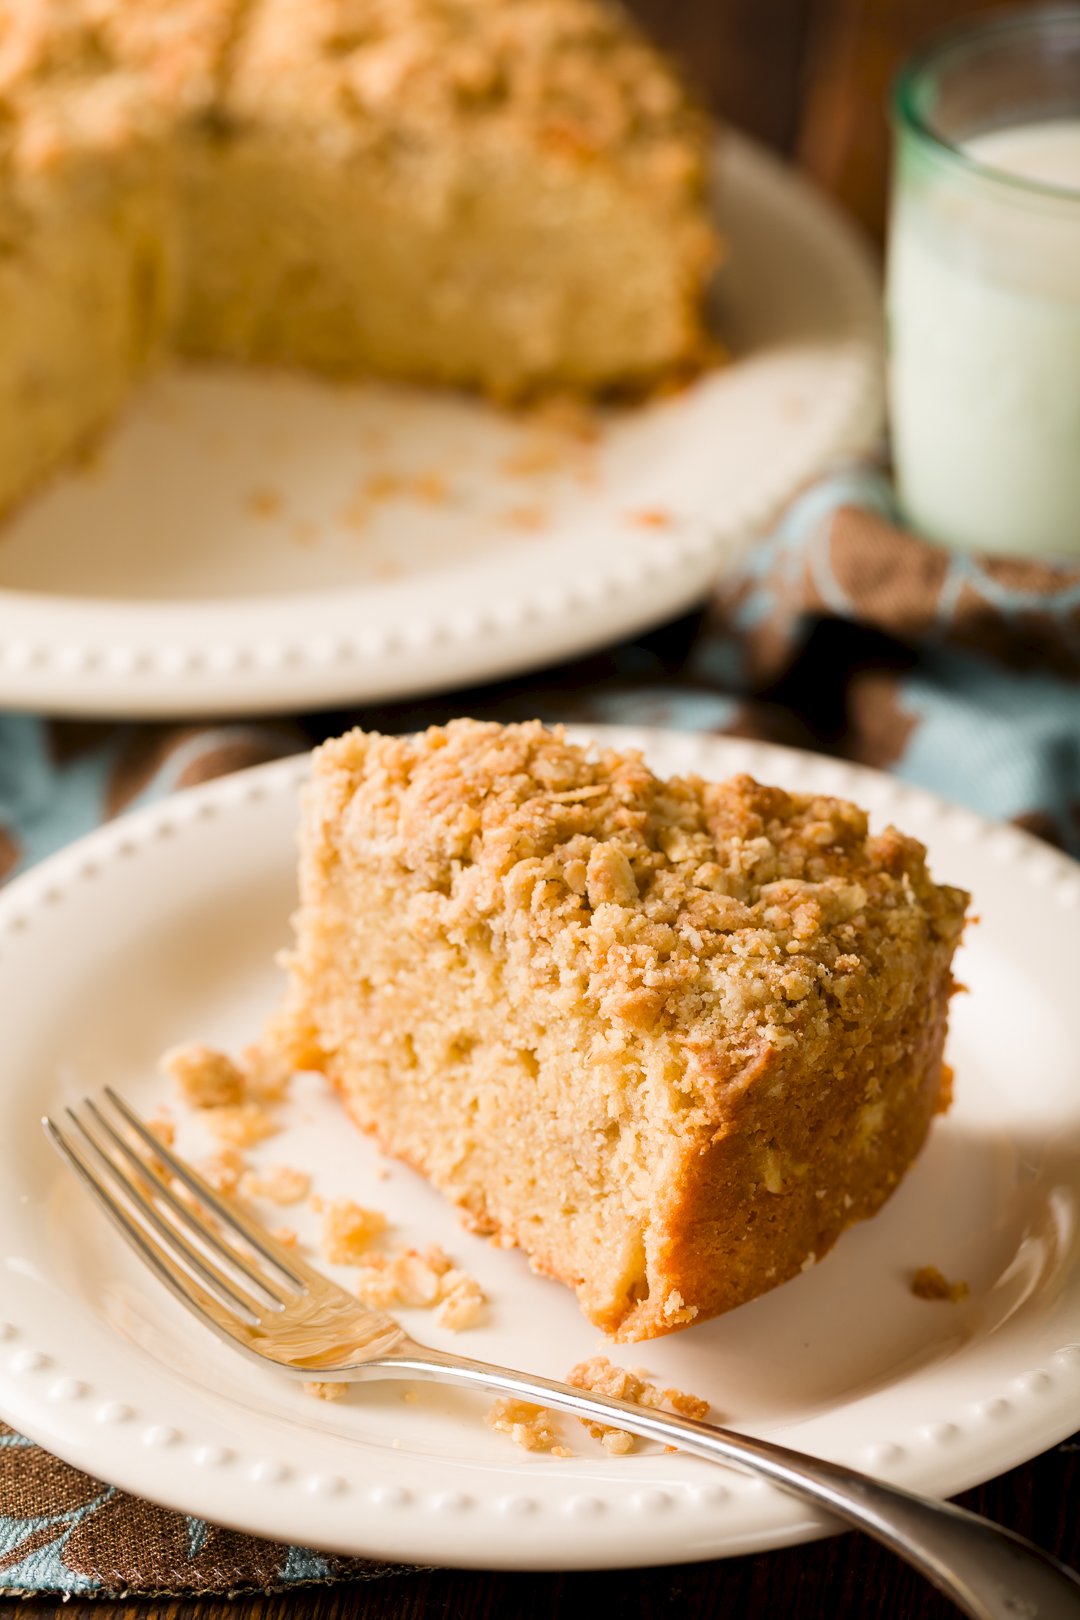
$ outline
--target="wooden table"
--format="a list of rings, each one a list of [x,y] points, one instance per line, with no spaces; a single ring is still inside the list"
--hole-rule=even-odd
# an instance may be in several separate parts
[[[581,1613],[606,1613],[619,1620],[683,1614],[698,1619],[759,1617],[763,1620],[944,1620],[956,1612],[906,1567],[861,1536],[849,1535],[803,1547],[710,1564],[592,1575],[499,1575],[465,1572],[414,1573],[373,1583],[311,1589],[275,1597],[128,1602],[34,1600],[0,1603],[0,1615],[35,1620],[181,1620],[289,1620],[300,1615],[321,1620],[544,1620]],[[987,9],[957,0],[632,0],[632,7],[665,45],[689,64],[699,86],[719,112],[801,164],[819,184],[839,197],[877,237],[884,227],[889,133],[883,108],[894,67],[912,43],[947,18]],[[1073,1564],[1080,1564],[1080,1437],[961,1498],[964,1504],[1029,1536]]]

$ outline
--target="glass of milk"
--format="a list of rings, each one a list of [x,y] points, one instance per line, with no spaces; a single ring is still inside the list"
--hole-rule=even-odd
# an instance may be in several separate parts
[[[887,285],[891,430],[900,502],[908,520],[926,535],[954,547],[1003,554],[1067,558],[1080,556],[1080,6],[992,15],[940,37],[908,64],[897,85],[894,107],[896,139]]]

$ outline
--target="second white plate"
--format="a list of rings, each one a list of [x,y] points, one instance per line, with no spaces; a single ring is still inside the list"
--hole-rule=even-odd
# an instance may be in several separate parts
[[[393,698],[519,673],[630,634],[687,608],[748,539],[832,453],[866,446],[881,427],[881,360],[878,277],[863,243],[832,206],[761,148],[732,134],[722,144],[718,209],[734,252],[719,281],[717,323],[735,358],[676,397],[606,417],[594,442],[522,421],[465,397],[370,384],[342,388],[297,375],[211,368],[167,370],[145,387],[90,464],[60,476],[6,524],[0,538],[0,705],[76,714],[197,716]]]
[[[612,1460],[572,1422],[564,1427],[574,1458],[528,1456],[484,1425],[485,1400],[426,1386],[364,1385],[330,1406],[228,1351],[186,1314],[125,1249],[45,1143],[37,1116],[109,1081],[149,1111],[168,1094],[152,1072],[163,1047],[195,1036],[235,1046],[250,1038],[281,992],[272,960],[294,899],[296,796],[306,763],[283,762],[190,792],[104,829],[17,881],[0,898],[0,1001],[4,1014],[4,1061],[0,1076],[0,1415],[53,1452],[136,1493],[254,1533],[349,1553],[410,1561],[527,1569],[643,1565],[753,1551],[823,1533],[823,1522],[794,1501],[732,1472],[652,1449]],[[1047,847],[866,770],[759,745],[662,733],[605,733],[605,741],[642,744],[657,769],[719,775],[742,769],[800,790],[846,794],[928,841],[936,875],[970,887],[982,920],[964,947],[949,1047],[957,1096],[908,1178],[876,1218],[848,1232],[821,1265],[744,1308],[661,1341],[619,1349],[601,1345],[567,1289],[532,1274],[524,1260],[463,1231],[444,1201],[399,1164],[382,1180],[379,1157],[312,1077],[298,1081],[286,1132],[260,1146],[256,1158],[314,1168],[319,1192],[355,1197],[389,1212],[395,1242],[440,1243],[483,1283],[492,1303],[484,1323],[455,1338],[423,1312],[401,1313],[417,1338],[556,1377],[597,1350],[711,1401],[718,1419],[936,1494],[948,1495],[1036,1453],[1073,1430],[1080,1414],[1080,1012],[1074,974],[1080,955],[1080,869]],[[957,1306],[913,1299],[909,1275],[925,1263],[970,1283],[970,1298]],[[293,1210],[265,1214],[301,1226]]]

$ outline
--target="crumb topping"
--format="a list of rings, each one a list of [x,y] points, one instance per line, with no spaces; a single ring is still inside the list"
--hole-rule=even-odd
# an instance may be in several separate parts
[[[70,0],[23,0],[0,8],[0,126],[4,124],[16,170],[44,171],[75,149],[119,150],[168,131],[178,117],[203,116],[213,103],[226,57],[244,7],[242,0]]]
[[[931,882],[922,845],[892,828],[871,836],[865,813],[851,803],[759,785],[746,775],[714,785],[693,777],[660,781],[636,752],[591,754],[537,723],[507,726],[459,720],[410,740],[354,732],[323,747],[321,773],[344,812],[345,835],[364,851],[398,860],[424,883],[408,900],[410,928],[416,937],[471,939],[485,925],[495,933],[516,974],[572,1008],[586,1000],[623,1039],[666,1028],[696,1052],[695,1084],[718,1086],[764,1048],[803,1043],[808,1066],[826,1047],[834,1021],[868,1022],[898,1015],[930,940],[953,944],[961,931],[967,896]]]
[[[222,130],[284,119],[339,155],[374,147],[396,162],[418,148],[445,149],[450,134],[467,130],[488,153],[521,144],[556,163],[586,166],[602,158],[636,183],[676,198],[701,191],[706,143],[705,119],[690,103],[678,76],[619,9],[600,0],[306,0],[137,0],[24,0],[0,9],[0,110],[16,135],[15,160],[32,171],[81,146],[114,148],[191,123],[212,122]]]
[[[637,182],[674,194],[697,191],[702,180],[703,119],[689,104],[680,79],[617,7],[589,0],[329,0],[264,0],[252,19],[239,55],[230,100],[237,116],[260,118],[284,113],[304,125],[319,119],[325,140],[330,127],[344,147],[444,143],[451,131],[467,129],[491,151],[525,143],[557,162],[583,166],[603,156],[629,169]]]

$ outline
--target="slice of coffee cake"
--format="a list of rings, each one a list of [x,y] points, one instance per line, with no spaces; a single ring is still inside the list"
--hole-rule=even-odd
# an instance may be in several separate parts
[[[318,750],[305,806],[299,911],[289,1001],[278,1031],[296,1063],[324,1068],[356,1122],[462,1206],[475,1224],[520,1244],[536,1268],[568,1282],[591,1320],[624,1341],[651,1337],[728,1309],[793,1276],[883,1203],[920,1148],[933,1115],[949,1100],[942,1058],[953,959],[968,896],[930,881],[921,845],[892,829],[873,837],[855,805],[735,780],[657,779],[636,753],[587,752],[537,723],[504,727],[461,720],[408,740],[354,732]]]

